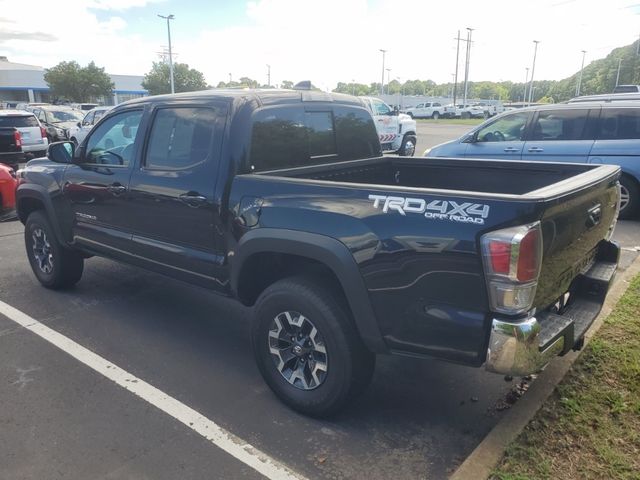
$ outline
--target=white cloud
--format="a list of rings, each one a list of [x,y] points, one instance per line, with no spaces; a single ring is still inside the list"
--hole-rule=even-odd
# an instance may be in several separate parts
[[[525,68],[531,66],[534,39],[540,40],[535,79],[561,79],[579,70],[582,50],[587,50],[587,62],[605,56],[612,48],[630,43],[638,37],[638,18],[625,0],[537,0],[511,0],[440,2],[408,0],[254,0],[246,4],[246,18],[239,24],[185,35],[179,8],[171,7],[176,19],[172,27],[174,50],[180,53],[178,60],[202,71],[211,85],[227,79],[230,71],[235,79],[245,75],[266,84],[267,64],[271,65],[272,83],[307,79],[324,88],[332,88],[337,81],[377,82],[381,76],[381,48],[388,50],[386,66],[391,69],[391,78],[451,81],[455,60],[455,35],[459,28],[465,36],[467,26],[474,28],[470,72],[471,80],[524,80]],[[62,60],[75,59],[82,63],[94,60],[112,73],[144,74],[148,69],[165,40],[161,32],[152,38],[132,34],[131,23],[137,20],[130,16],[128,8],[147,4],[151,0],[76,0],[73,8],[62,8],[49,0],[30,0],[28,16],[15,8],[15,0],[0,0],[1,17],[12,22],[1,25],[11,35],[0,35],[0,48],[15,61],[51,66]],[[217,16],[212,6],[201,11],[204,18]],[[107,20],[98,20],[97,9],[103,15],[113,13]],[[464,56],[463,43],[460,65]]]
[[[72,8],[58,8],[61,6],[46,0],[30,0],[28,16],[15,7],[15,0],[0,0],[0,10],[6,22],[2,29],[30,34],[28,38],[8,38],[0,43],[0,48],[12,61],[50,67],[63,60],[75,60],[84,65],[93,60],[97,65],[105,67],[108,72],[120,74],[142,74],[150,67],[154,52],[158,49],[158,42],[154,39],[144,39],[136,35],[127,34],[126,12],[120,11],[115,15],[100,21],[92,10],[99,2],[104,9],[119,9],[128,6],[140,5],[150,2],[141,0],[124,1],[114,0],[75,0]]]

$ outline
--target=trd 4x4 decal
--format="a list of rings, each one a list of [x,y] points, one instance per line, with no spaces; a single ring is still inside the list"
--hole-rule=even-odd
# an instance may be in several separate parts
[[[394,210],[404,216],[408,213],[422,214],[425,218],[477,224],[482,225],[489,214],[490,207],[488,205],[466,202],[458,202],[451,200],[433,200],[428,203],[425,199],[379,195],[369,195],[368,199],[373,200],[373,207],[377,209],[381,208],[384,213]]]

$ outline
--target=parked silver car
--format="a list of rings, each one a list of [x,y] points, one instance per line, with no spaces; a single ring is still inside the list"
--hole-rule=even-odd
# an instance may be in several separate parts
[[[78,122],[77,125],[69,129],[69,139],[77,145],[81,143],[92,128],[107,112],[114,107],[109,106],[95,107],[87,113],[81,122]]]

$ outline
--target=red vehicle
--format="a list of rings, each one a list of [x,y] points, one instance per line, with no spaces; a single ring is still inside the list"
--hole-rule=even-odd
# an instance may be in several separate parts
[[[17,186],[17,180],[15,171],[10,167],[0,163],[0,221],[5,219],[15,214],[15,194]]]

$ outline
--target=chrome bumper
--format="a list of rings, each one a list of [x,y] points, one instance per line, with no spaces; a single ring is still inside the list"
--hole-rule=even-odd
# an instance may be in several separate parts
[[[564,337],[560,337],[543,351],[539,350],[540,325],[536,318],[532,317],[520,322],[514,323],[493,319],[485,366],[487,370],[496,373],[521,376],[537,372],[543,367],[555,356],[559,355],[564,350]]]

